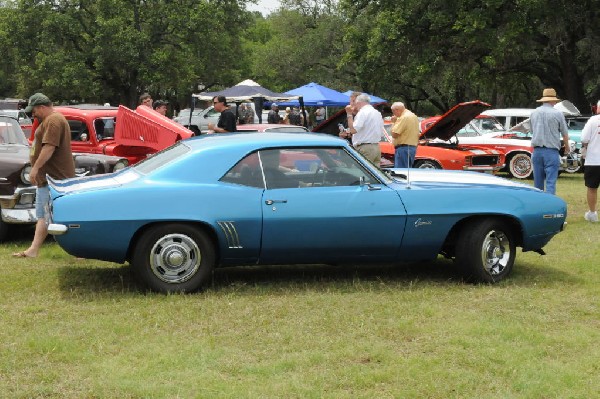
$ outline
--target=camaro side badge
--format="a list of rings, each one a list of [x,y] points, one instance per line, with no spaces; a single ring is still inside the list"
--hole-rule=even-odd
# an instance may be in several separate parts
[[[431,220],[427,221],[423,220],[420,218],[415,221],[414,225],[416,228],[425,225],[431,225],[432,223],[432,221]]]
[[[566,217],[565,216],[564,214],[544,214],[543,217],[545,219],[562,218]]]

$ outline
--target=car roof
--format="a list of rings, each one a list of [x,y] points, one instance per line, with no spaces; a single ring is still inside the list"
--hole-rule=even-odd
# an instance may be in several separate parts
[[[206,150],[227,148],[230,150],[236,149],[241,152],[245,152],[263,148],[294,147],[309,147],[313,146],[320,147],[332,146],[337,147],[347,145],[347,141],[331,135],[326,134],[306,133],[288,133],[278,132],[274,133],[268,132],[264,133],[250,132],[245,134],[225,133],[207,134],[190,138],[184,141],[194,150]]]
[[[250,132],[242,134],[234,133],[224,133],[206,134],[183,140],[179,143],[190,148],[189,155],[202,153],[201,157],[192,156],[180,157],[175,168],[165,168],[154,172],[166,178],[181,178],[185,175],[193,176],[197,175],[199,170],[203,171],[200,178],[206,181],[219,179],[222,175],[242,158],[249,154],[258,150],[269,149],[288,148],[343,147],[348,148],[348,141],[326,134],[304,133],[275,133]]]
[[[116,117],[118,111],[118,107],[107,106],[86,104],[81,105],[67,106],[55,106],[54,109],[59,112],[66,116],[90,116],[94,118],[101,117]]]
[[[307,129],[302,126],[291,125],[287,124],[273,124],[264,123],[260,124],[245,124],[237,125],[237,130],[240,131],[248,131],[248,130],[252,131],[263,132],[267,131],[271,129],[277,129],[281,132],[285,131],[281,129],[290,129],[290,131],[296,132],[300,129]]]

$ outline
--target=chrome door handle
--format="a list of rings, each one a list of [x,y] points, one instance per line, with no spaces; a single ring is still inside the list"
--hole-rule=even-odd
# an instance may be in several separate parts
[[[287,203],[287,200],[273,200],[269,199],[265,201],[266,206],[267,205],[273,205],[275,203]]]

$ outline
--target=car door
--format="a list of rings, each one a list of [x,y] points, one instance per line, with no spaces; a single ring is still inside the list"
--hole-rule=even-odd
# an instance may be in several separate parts
[[[374,261],[391,260],[396,257],[402,240],[406,217],[405,209],[397,193],[382,182],[351,155],[342,148],[319,149],[308,148],[259,151],[259,155],[266,186],[262,199],[263,213],[263,227],[260,263],[293,262],[303,263],[310,262]],[[267,164],[274,159],[279,159],[278,169],[280,173],[269,173],[268,169],[274,166]]]

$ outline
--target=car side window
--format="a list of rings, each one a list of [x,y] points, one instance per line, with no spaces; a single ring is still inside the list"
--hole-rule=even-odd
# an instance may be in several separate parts
[[[84,121],[74,120],[70,120],[68,121],[71,131],[71,141],[79,141],[77,142],[89,141],[89,134],[86,123]]]
[[[220,181],[231,183],[252,187],[260,188],[264,188],[264,185],[262,173],[260,169],[260,164],[258,154],[255,152],[248,155],[241,160],[222,177]]]
[[[376,178],[343,148],[284,148],[282,149],[272,149],[259,151],[260,161],[266,184],[267,189],[325,187],[358,185],[362,183],[375,184],[379,183]]]

